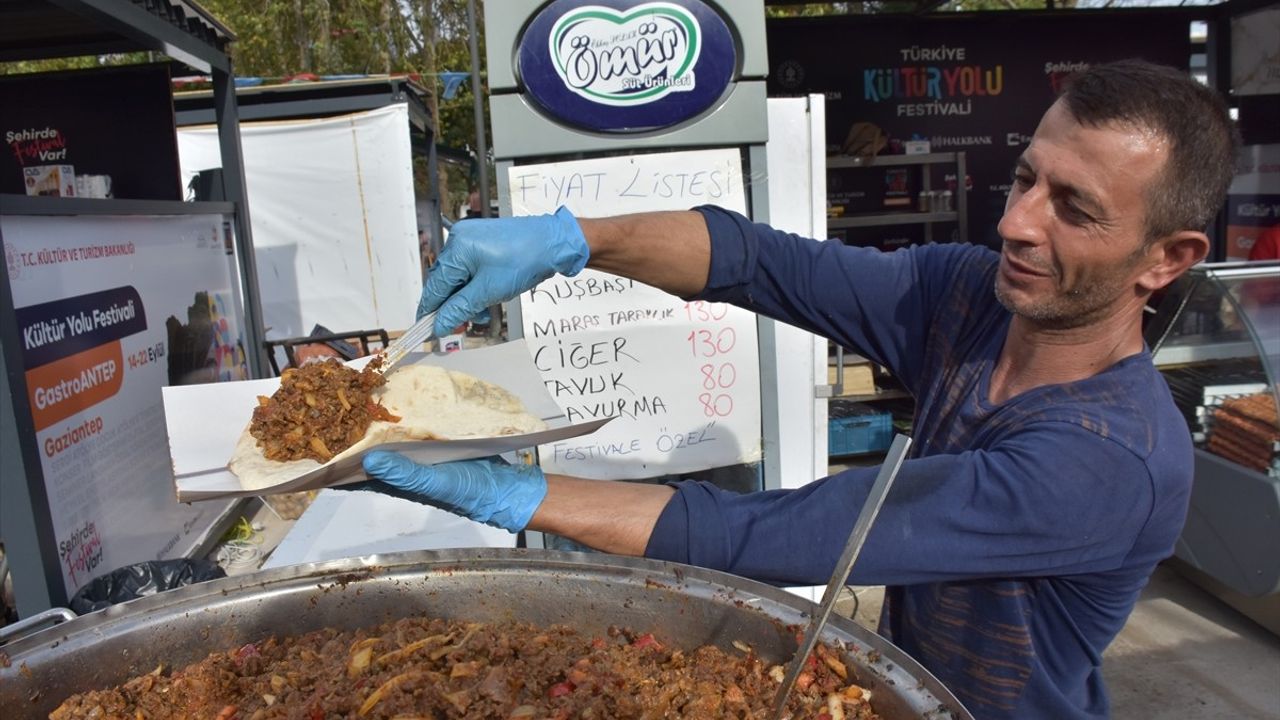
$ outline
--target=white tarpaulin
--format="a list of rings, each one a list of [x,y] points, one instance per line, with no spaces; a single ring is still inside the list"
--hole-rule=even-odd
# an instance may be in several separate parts
[[[402,330],[411,325],[422,284],[418,246],[407,105],[399,104],[365,112],[325,119],[241,124],[241,131],[249,205],[266,336],[272,340],[307,335],[318,322],[335,332],[377,329]],[[200,171],[221,166],[219,143],[214,125],[179,129],[178,140],[184,183]]]

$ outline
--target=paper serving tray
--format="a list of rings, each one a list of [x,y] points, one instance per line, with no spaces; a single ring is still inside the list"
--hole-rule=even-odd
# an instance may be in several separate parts
[[[259,395],[271,395],[279,387],[280,378],[164,387],[162,394],[177,501],[187,502],[222,498],[256,496],[312,490],[366,480],[358,455],[322,465],[288,481],[258,490],[244,490],[227,466],[240,435],[249,423]],[[528,412],[546,421],[549,429],[540,432],[487,438],[388,443],[377,447],[400,452],[418,462],[426,464],[486,457],[592,433],[608,422],[609,418],[571,425],[546,390],[523,340],[447,354],[412,354],[405,364],[424,363],[466,373],[505,388],[522,399]],[[347,364],[360,368],[368,357]]]

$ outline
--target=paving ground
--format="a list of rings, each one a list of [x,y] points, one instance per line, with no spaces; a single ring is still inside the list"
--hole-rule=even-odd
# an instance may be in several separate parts
[[[1200,720],[1280,720],[1280,639],[1165,566],[1158,569],[1128,623],[1104,655],[1104,674],[1110,686],[1115,719],[1171,720],[1191,717]]]
[[[1159,567],[1123,630],[1104,654],[1104,673],[1111,694],[1114,720],[1280,720],[1280,639],[1164,565]],[[874,630],[878,619],[883,594],[881,588],[857,588],[856,621]],[[836,607],[846,615],[855,610],[852,598],[844,598]]]

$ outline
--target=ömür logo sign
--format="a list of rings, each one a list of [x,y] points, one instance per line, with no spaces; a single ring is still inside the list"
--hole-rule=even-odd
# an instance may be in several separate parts
[[[698,0],[635,3],[615,0],[584,5],[580,0],[560,0],[549,5],[534,18],[519,43],[518,69],[525,91],[546,113],[569,125],[604,132],[643,132],[674,125],[702,114],[724,95],[737,64],[737,50],[730,30],[719,14]]]

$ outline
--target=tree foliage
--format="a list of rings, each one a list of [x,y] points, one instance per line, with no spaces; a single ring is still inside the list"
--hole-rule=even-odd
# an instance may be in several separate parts
[[[443,99],[442,72],[470,72],[467,0],[202,0],[202,5],[237,36],[230,49],[236,76],[282,79],[300,75],[415,74],[429,92],[428,103],[432,116],[437,119],[438,144],[461,151],[474,147],[476,134],[471,83],[463,82],[452,99]],[[767,6],[768,17],[794,17],[911,12],[920,7],[916,0],[867,0],[859,1]],[[148,53],[0,63],[0,73],[31,72],[124,64],[161,59]],[[1044,0],[949,0],[934,12],[1044,8]],[[457,198],[465,198],[470,181],[468,169],[443,167],[448,194],[445,207],[457,207]],[[480,44],[480,60],[483,68],[483,0],[475,0]],[[1077,0],[1057,0],[1056,7],[1073,7]],[[487,97],[487,83],[482,83],[481,97]]]
[[[236,35],[229,49],[236,76],[283,80],[306,74],[325,75],[406,74],[414,76],[428,91],[427,102],[432,116],[436,118],[438,144],[464,152],[477,144],[471,82],[461,83],[452,99],[443,99],[442,72],[471,72],[467,0],[202,0],[201,5]],[[79,69],[165,60],[160,54],[136,53],[0,63],[0,75]],[[450,196],[444,206],[456,208],[458,198],[466,199],[471,169],[445,166],[441,168]],[[484,61],[483,28],[483,0],[476,0],[481,67]],[[482,97],[487,97],[487,85],[482,82]]]
[[[886,13],[895,12],[909,12],[917,6],[912,0],[864,0],[852,2],[808,3],[784,5],[766,6],[766,16],[770,18],[813,17]]]
[[[73,57],[38,60],[27,60],[7,62],[0,62],[0,75],[33,73],[89,69],[121,65],[126,65],[157,61],[161,59],[152,53],[140,52],[136,53]]]
[[[767,17],[812,17],[838,15],[901,13],[919,12],[925,0],[860,0],[852,2],[806,3],[766,6]],[[956,12],[1046,9],[1046,0],[950,0],[930,9],[933,12]],[[1076,7],[1076,0],[1055,0],[1055,7],[1060,8]]]
[[[431,112],[437,119],[440,144],[458,149],[474,147],[476,134],[470,83],[464,83],[452,99],[442,99],[441,72],[470,72],[467,0],[204,0],[203,7],[229,27],[238,37],[230,48],[237,76],[289,77],[304,73],[320,75],[403,73],[418,75],[430,93]],[[480,34],[480,59],[483,67],[483,1],[476,0],[477,24]],[[482,82],[482,95],[487,96],[487,90]]]

